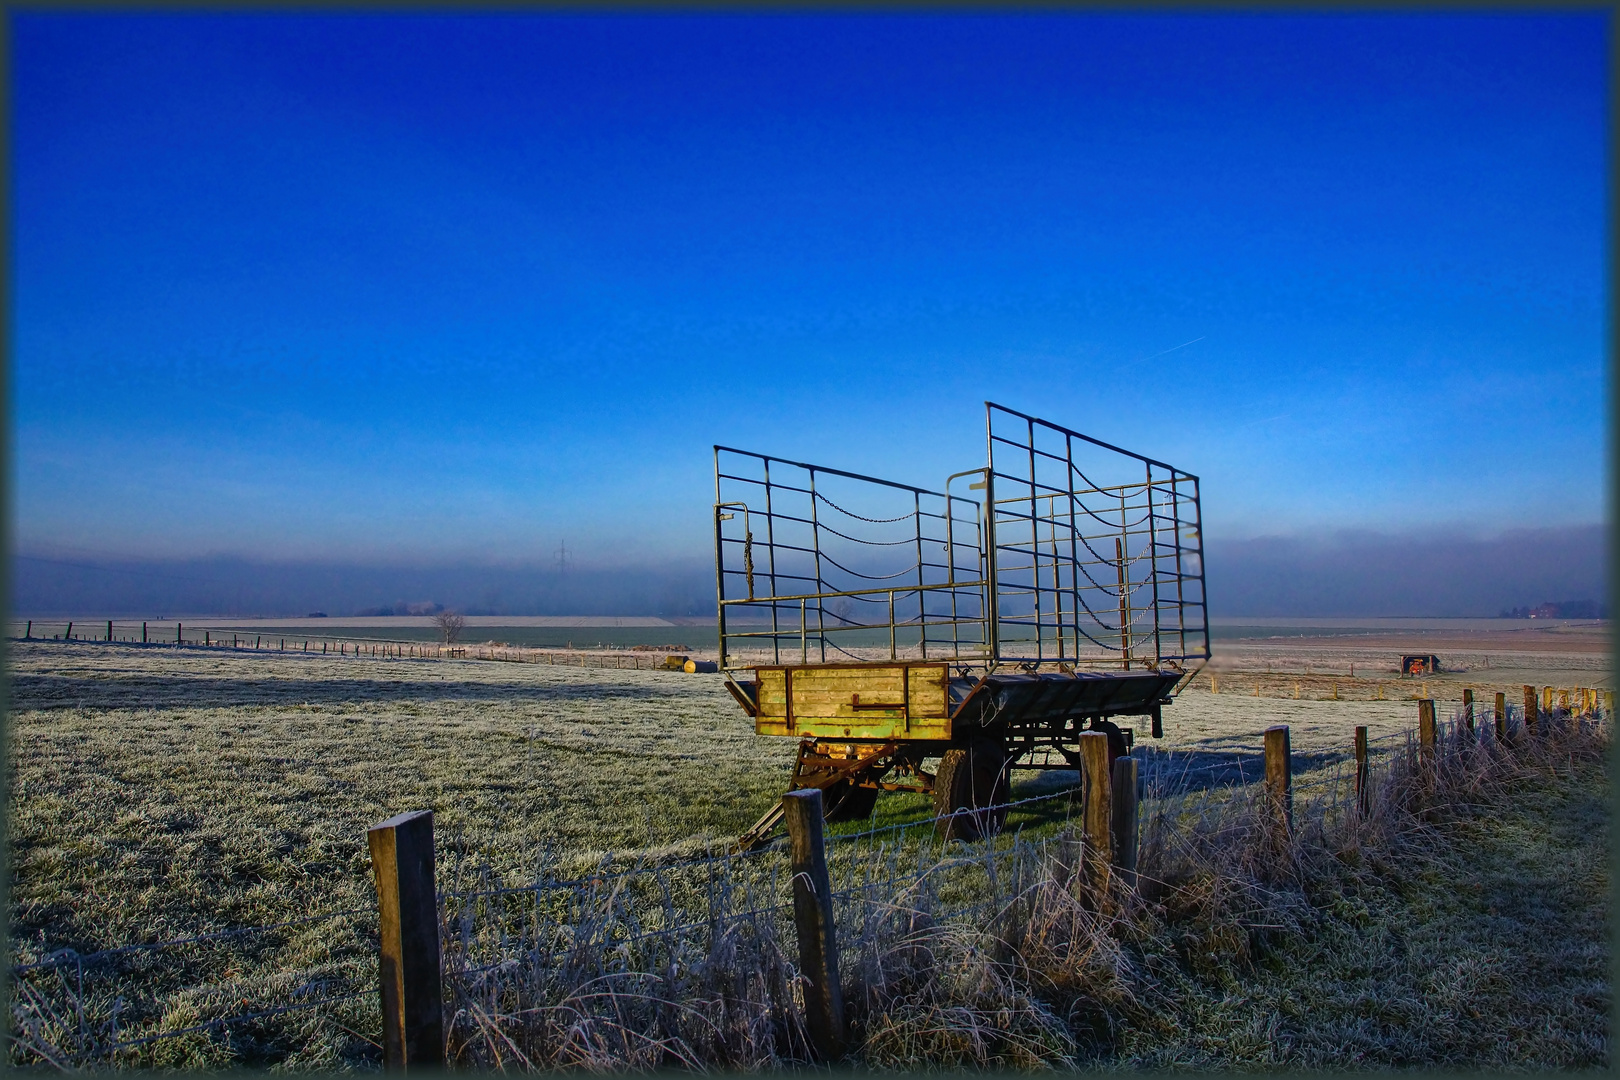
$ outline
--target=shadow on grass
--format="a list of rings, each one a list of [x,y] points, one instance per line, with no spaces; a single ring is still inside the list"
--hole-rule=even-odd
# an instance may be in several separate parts
[[[503,684],[434,677],[398,678],[396,672],[379,671],[369,677],[317,679],[253,679],[131,674],[114,681],[104,678],[14,673],[11,678],[13,709],[93,708],[216,707],[292,704],[345,704],[360,701],[398,701],[419,704],[441,701],[559,701],[608,699],[638,701],[689,699],[690,695],[672,687],[627,684],[621,681],[592,680],[549,685],[532,683]]]

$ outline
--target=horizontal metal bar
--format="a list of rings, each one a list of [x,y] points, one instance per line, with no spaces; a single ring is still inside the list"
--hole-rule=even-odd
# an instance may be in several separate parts
[[[1198,478],[1193,474],[1183,472],[1161,461],[1129,451],[1098,439],[1078,433],[1064,427],[995,403],[986,401],[987,407],[1019,418],[1030,424],[1036,424],[1062,433],[1068,436],[1164,469],[1173,473],[1179,473],[1191,482],[1197,482]]]
[[[909,584],[902,586],[880,587],[856,590],[771,596],[722,601],[725,605],[744,604],[767,604],[775,602],[792,602],[822,598],[845,597],[856,597],[879,594],[886,596],[891,592],[900,595],[921,592],[946,592],[977,588],[988,584],[985,579],[965,582],[950,582],[927,585]]]
[[[800,462],[716,444],[714,448],[716,452],[724,452],[757,459],[766,463],[773,462],[802,468],[813,473],[823,473],[876,484],[921,495],[929,495],[945,499],[945,494],[928,489],[823,466]],[[784,486],[772,481],[771,487]]]

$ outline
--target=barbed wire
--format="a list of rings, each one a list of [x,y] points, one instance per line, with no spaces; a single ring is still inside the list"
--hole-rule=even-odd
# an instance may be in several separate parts
[[[706,919],[653,930],[643,931],[623,937],[596,941],[588,938],[567,948],[549,952],[543,955],[548,962],[563,959],[594,943],[608,948],[619,949],[642,941],[716,927],[789,910],[793,907],[791,901],[772,905],[745,909]],[[528,957],[511,956],[495,962],[472,968],[462,968],[456,974],[467,976],[483,974],[523,960]],[[536,961],[540,959],[539,954],[533,954]]]

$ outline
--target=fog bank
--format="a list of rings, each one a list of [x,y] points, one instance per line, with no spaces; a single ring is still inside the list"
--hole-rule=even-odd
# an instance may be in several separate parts
[[[333,616],[423,611],[437,605],[472,614],[713,616],[714,570],[706,560],[591,568],[453,565],[391,566],[312,561],[275,563],[242,559],[100,560],[34,551],[12,558],[12,612],[21,616],[94,615],[109,617],[200,615],[288,617],[320,612]],[[1212,616],[1340,617],[1377,616],[1479,617],[1550,601],[1606,600],[1606,530],[1604,525],[1516,530],[1483,540],[1455,535],[1342,532],[1317,536],[1208,541],[1207,560]]]

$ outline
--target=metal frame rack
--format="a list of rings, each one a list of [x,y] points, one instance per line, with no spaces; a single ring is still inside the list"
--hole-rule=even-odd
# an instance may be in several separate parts
[[[986,402],[987,465],[952,475],[941,492],[716,445],[715,533],[722,669],[907,659],[946,660],[967,670],[1187,670],[1209,657],[1198,476],[1006,407]]]

